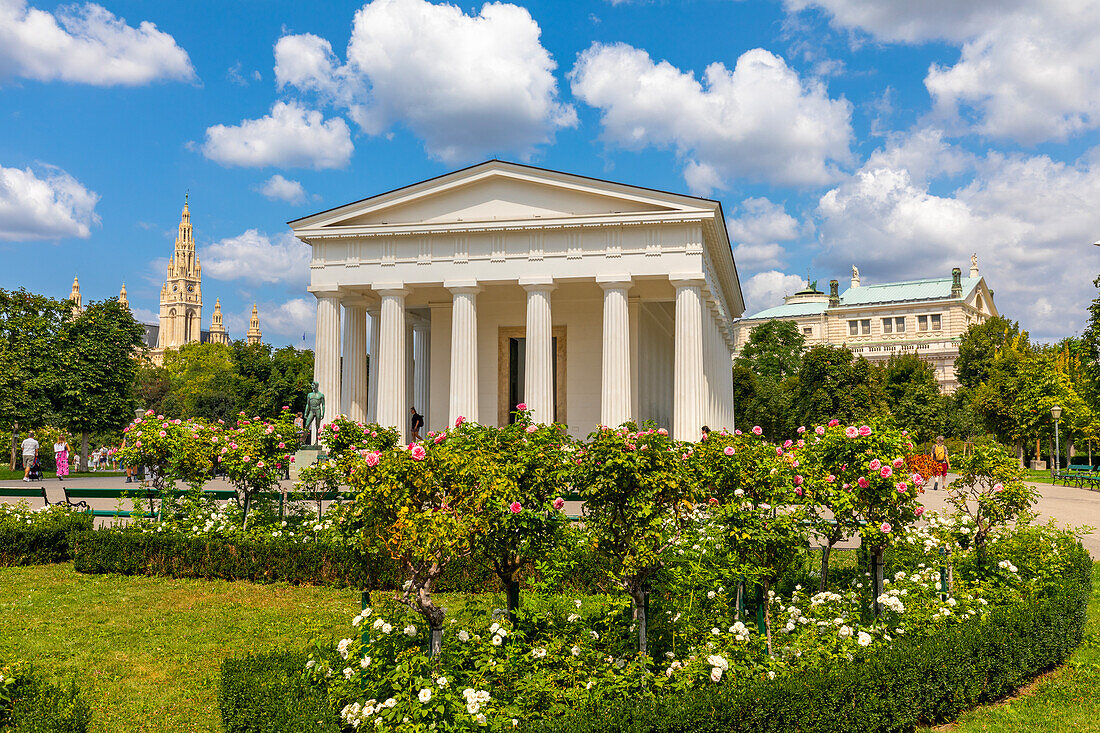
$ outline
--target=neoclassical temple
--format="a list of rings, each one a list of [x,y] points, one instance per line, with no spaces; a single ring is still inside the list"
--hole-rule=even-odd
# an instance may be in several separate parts
[[[317,298],[315,372],[332,418],[336,413],[408,430],[410,406],[425,414],[428,429],[442,429],[460,417],[487,424],[506,425],[516,404],[525,401],[537,421],[567,423],[574,435],[584,435],[597,426],[652,419],[679,438],[698,439],[701,426],[733,428],[732,325],[745,306],[719,202],[494,160],[289,222],[295,236],[313,247],[309,290]]]

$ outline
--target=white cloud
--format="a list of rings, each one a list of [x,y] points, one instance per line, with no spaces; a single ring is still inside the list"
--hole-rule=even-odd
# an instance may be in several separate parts
[[[288,232],[277,235],[273,238],[254,229],[250,229],[235,237],[223,239],[203,248],[200,252],[200,259],[205,273],[216,279],[227,280],[242,279],[256,283],[273,283],[302,284],[308,282],[311,248]]]
[[[807,283],[804,279],[796,275],[789,275],[777,270],[762,271],[742,282],[746,305],[746,318],[760,311],[783,303],[783,296],[791,294],[801,289]]]
[[[685,161],[685,176],[691,189],[703,194],[737,177],[783,184],[823,184],[838,178],[837,165],[850,162],[851,106],[845,99],[831,100],[820,80],[803,80],[779,57],[761,48],[742,53],[732,72],[721,63],[710,63],[699,82],[692,71],[682,71],[665,61],[655,63],[646,51],[623,44],[604,45],[596,42],[581,54],[569,76],[575,96],[601,110],[604,140],[634,151],[650,146],[674,149]]]
[[[551,142],[556,129],[577,124],[575,109],[559,102],[554,60],[540,42],[541,29],[525,8],[505,3],[485,3],[477,15],[466,15],[457,5],[437,5],[421,0],[374,0],[357,11],[344,65],[340,64],[327,40],[310,34],[282,37],[275,46],[277,85],[315,93],[328,102],[348,110],[352,117],[368,134],[380,134],[401,123],[423,140],[430,155],[449,163],[475,159],[502,150],[528,156],[539,145]]]
[[[304,188],[299,181],[286,179],[281,174],[275,174],[265,182],[258,190],[267,198],[273,200],[281,200],[291,204],[300,204],[306,201],[308,197]]]
[[[0,77],[20,77],[42,81],[61,81],[101,86],[146,84],[158,80],[193,80],[195,73],[188,55],[176,42],[172,36],[157,29],[156,25],[147,21],[134,28],[101,6],[93,3],[61,7],[56,15],[28,6],[25,0],[0,0]]]
[[[259,312],[261,329],[266,335],[271,333],[288,337],[288,342],[301,348],[313,348],[313,335],[315,331],[316,315],[316,301],[312,298],[295,298],[282,303],[260,303]],[[303,333],[306,337],[303,343]]]
[[[31,169],[5,168],[0,165],[0,240],[26,241],[70,237],[88,238],[92,227],[101,223],[94,209],[100,198],[95,192],[89,190],[67,172],[52,166],[42,166],[37,174]]]
[[[784,206],[761,197],[751,197],[742,201],[739,207],[739,215],[728,220],[727,226],[731,242],[735,244],[734,257],[740,272],[747,273],[780,267],[785,259],[785,252],[779,243],[794,240],[809,232],[813,228],[802,224],[784,210]]]
[[[924,81],[936,104],[937,112],[949,119],[973,121],[962,126],[988,136],[1032,144],[1048,140],[1060,140],[1100,126],[1100,5],[1093,0],[941,0],[786,0],[785,7],[793,13],[813,6],[827,12],[834,26],[866,32],[879,41],[914,43],[941,40],[961,47],[960,59],[952,65],[932,65]]]
[[[341,168],[347,165],[354,150],[348,126],[342,118],[324,120],[321,112],[307,109],[294,102],[278,102],[273,105],[270,115],[254,120],[244,120],[237,126],[216,125],[208,128],[202,150],[205,156],[222,164],[249,167],[279,166],[284,167],[308,167],[316,169]]]
[[[993,152],[974,162],[973,179],[948,195],[937,195],[904,168],[885,165],[876,156],[844,183],[824,195],[819,202],[821,256],[817,260],[834,272],[846,272],[849,264],[857,263],[866,282],[875,282],[948,275],[955,265],[967,272],[969,255],[975,251],[999,309],[1042,338],[1055,338],[1082,326],[1088,302],[1095,294],[1090,282],[1100,267],[1100,253],[1089,244],[1100,236],[1100,212],[1094,204],[1100,197],[1100,150],[1071,165],[1042,156],[1004,155]]]

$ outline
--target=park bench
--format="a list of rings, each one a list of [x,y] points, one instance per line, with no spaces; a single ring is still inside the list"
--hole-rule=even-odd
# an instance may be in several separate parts
[[[158,498],[158,492],[151,489],[143,489],[139,487],[114,489],[110,488],[85,488],[64,486],[65,502],[71,507],[79,508],[97,517],[127,517],[154,518],[158,516],[154,509],[154,500]],[[88,499],[147,500],[150,508],[148,512],[137,510],[124,510],[119,508],[107,510],[101,509],[91,509],[87,502]]]
[[[1086,485],[1092,486],[1100,481],[1100,472],[1096,467],[1086,464],[1072,464],[1065,469],[1056,472],[1053,478],[1055,485],[1060,479],[1066,487],[1071,480],[1076,487],[1080,488]]]
[[[34,488],[24,487],[0,488],[0,498],[4,498],[8,497],[24,499],[29,498],[41,498],[47,506],[50,505],[44,484]]]

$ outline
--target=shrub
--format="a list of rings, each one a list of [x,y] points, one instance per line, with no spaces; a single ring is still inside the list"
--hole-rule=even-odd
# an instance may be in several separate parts
[[[85,733],[91,720],[91,709],[79,694],[74,682],[64,688],[45,682],[32,667],[20,665],[0,666],[0,730],[10,730],[14,733]]]
[[[340,730],[336,716],[329,704],[325,687],[308,681],[303,673],[307,656],[300,652],[281,652],[257,656],[225,660],[222,665],[218,688],[219,707],[226,733],[267,733],[271,731],[286,733],[329,731],[335,733]]]
[[[91,530],[94,520],[90,514],[76,512],[54,505],[35,510],[29,509],[24,501],[14,505],[0,503],[0,566],[8,566],[57,563],[71,559],[70,532]]]

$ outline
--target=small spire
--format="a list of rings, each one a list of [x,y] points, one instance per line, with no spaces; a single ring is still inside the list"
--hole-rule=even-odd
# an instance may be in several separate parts
[[[129,307],[125,282],[123,281],[120,291],[119,296],[119,303],[124,306]]]
[[[259,324],[258,309],[256,304],[254,303],[250,320],[249,327],[246,335],[248,344],[260,344],[262,336]]]

